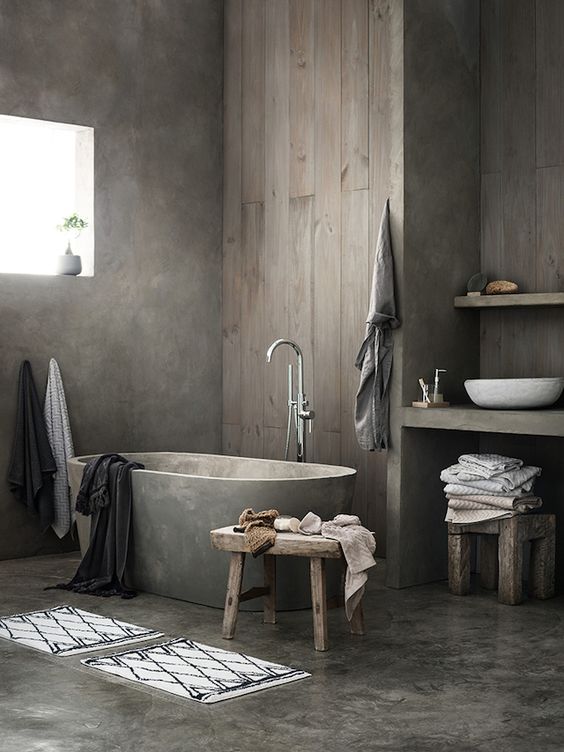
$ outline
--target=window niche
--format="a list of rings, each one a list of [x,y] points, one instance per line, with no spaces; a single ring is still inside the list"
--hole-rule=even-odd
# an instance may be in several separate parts
[[[80,255],[82,260],[82,276],[94,276],[94,128],[11,116],[0,115],[0,273],[51,275],[55,274],[57,257],[64,254],[69,240],[74,253]],[[59,231],[58,226],[74,212],[85,219],[89,226],[77,236]]]

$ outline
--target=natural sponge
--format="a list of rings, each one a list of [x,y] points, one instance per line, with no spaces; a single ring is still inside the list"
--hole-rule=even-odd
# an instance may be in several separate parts
[[[517,293],[519,289],[517,284],[513,282],[505,280],[497,280],[489,283],[486,287],[485,292],[487,295],[506,294],[513,294]]]

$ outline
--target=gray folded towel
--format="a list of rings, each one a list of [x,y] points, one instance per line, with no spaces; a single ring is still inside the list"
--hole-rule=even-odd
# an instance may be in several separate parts
[[[450,495],[445,521],[457,524],[466,524],[495,519],[501,519],[524,513],[542,507],[542,499],[533,496],[506,498],[491,496],[458,497]]]
[[[489,496],[493,495],[502,497],[529,496],[534,486],[534,478],[521,486],[512,490],[506,491],[500,491],[495,489],[479,487],[475,484],[470,485],[459,483],[449,483],[445,486],[444,491],[446,495],[463,496]]]
[[[523,461],[519,459],[507,457],[495,454],[481,453],[479,454],[467,454],[460,456],[458,460],[459,464],[468,468],[470,472],[485,478],[489,478],[508,471],[522,467]]]
[[[524,487],[541,474],[541,469],[534,466],[527,466],[506,471],[494,477],[485,478],[471,472],[461,464],[456,464],[442,471],[440,477],[443,482],[448,483],[461,484],[492,494],[511,492]],[[527,490],[531,490],[532,484]]]

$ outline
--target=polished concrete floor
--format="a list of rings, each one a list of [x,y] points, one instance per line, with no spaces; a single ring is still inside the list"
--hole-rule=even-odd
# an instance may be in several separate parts
[[[0,639],[0,752],[178,752],[329,752],[387,750],[402,752],[482,751],[509,752],[562,752],[564,748],[564,598],[526,603],[518,607],[502,606],[488,593],[461,598],[449,596],[445,582],[396,592],[383,587],[383,561],[372,576],[366,602],[367,636],[350,637],[339,609],[330,612],[331,649],[325,654],[312,650],[311,612],[281,613],[277,626],[262,625],[259,613],[241,613],[236,638],[230,644],[220,639],[221,611],[145,594],[133,600],[100,599],[58,591],[43,591],[44,586],[69,578],[78,562],[75,554],[0,562],[0,613],[4,615],[67,603],[164,631],[169,636],[184,636],[308,670],[313,675],[310,679],[207,706],[113,680],[80,664],[80,656],[57,658]]]

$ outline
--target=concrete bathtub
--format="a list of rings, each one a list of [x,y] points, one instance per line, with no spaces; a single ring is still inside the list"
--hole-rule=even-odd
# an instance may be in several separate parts
[[[211,529],[236,523],[242,510],[251,506],[257,511],[274,507],[284,514],[301,518],[310,510],[327,520],[350,509],[356,473],[354,469],[336,466],[189,453],[123,453],[126,457],[142,463],[146,469],[133,471],[133,518],[126,576],[128,584],[140,590],[214,607],[223,607],[227,580],[228,555],[211,549],[209,535]],[[308,561],[303,559],[278,557],[277,602],[280,611],[310,607]],[[262,560],[246,556],[244,588],[262,584]],[[97,455],[73,458],[68,464],[72,494],[76,498],[85,463]],[[77,521],[82,554],[87,549],[89,535],[89,518],[80,516]],[[328,591],[335,594],[340,577],[337,566],[328,571]],[[242,605],[252,611],[261,607],[258,599]]]

